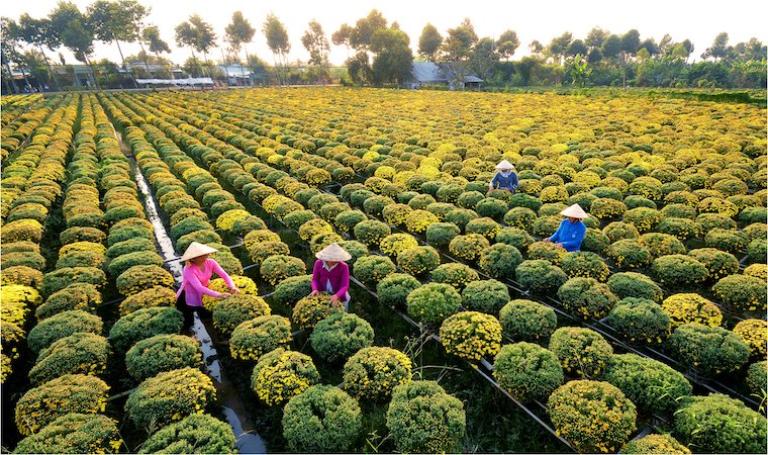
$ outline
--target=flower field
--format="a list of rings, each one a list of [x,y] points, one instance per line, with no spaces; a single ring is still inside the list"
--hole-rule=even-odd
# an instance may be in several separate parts
[[[750,453],[766,451],[766,279],[768,175],[765,109],[744,104],[608,94],[501,94],[331,88],[286,88],[193,92],[102,93],[4,98],[2,132],[2,335],[3,447],[20,452],[231,453],[243,448],[227,418],[225,397],[235,393],[245,410],[242,417],[265,442],[268,452],[427,452]],[[182,315],[175,307],[175,276],[160,241],[167,234],[178,256],[195,240],[219,249],[214,258],[234,277],[241,294],[202,302],[213,315],[206,324],[232,391],[208,371],[199,339],[182,332]],[[352,254],[351,312],[341,312],[325,297],[308,297],[314,254],[335,241]],[[542,240],[557,230],[562,209],[576,202],[590,214],[582,252],[571,252]],[[517,192],[487,191],[497,161],[514,162],[521,183]],[[214,279],[210,287],[224,291],[224,283]]]

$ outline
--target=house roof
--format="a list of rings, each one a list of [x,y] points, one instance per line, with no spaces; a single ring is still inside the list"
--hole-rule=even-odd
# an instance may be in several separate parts
[[[413,62],[412,67],[412,76],[414,81],[422,83],[450,83],[452,71],[448,65],[443,63],[425,62]],[[464,83],[479,83],[484,81],[475,75],[469,74],[464,77]]]

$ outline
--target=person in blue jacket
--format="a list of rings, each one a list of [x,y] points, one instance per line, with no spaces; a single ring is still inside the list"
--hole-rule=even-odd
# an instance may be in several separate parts
[[[543,241],[554,242],[561,246],[570,252],[579,251],[582,242],[586,233],[586,227],[582,220],[590,216],[576,203],[560,212],[565,218],[561,223],[555,233],[550,237]]]
[[[504,160],[496,165],[497,172],[489,184],[488,194],[494,189],[505,190],[515,192],[519,184],[517,175],[515,171],[515,167],[508,160]]]

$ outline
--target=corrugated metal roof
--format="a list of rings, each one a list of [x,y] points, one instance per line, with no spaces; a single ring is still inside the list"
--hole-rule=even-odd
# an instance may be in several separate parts
[[[444,64],[437,64],[433,62],[413,62],[412,67],[412,74],[414,81],[427,84],[432,83],[449,83],[451,78],[451,71],[448,65]],[[477,76],[471,74],[464,77],[464,83],[480,83],[484,81]]]

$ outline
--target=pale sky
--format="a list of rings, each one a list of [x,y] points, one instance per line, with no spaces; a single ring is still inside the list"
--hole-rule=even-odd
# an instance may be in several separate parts
[[[241,10],[257,31],[247,50],[272,63],[272,57],[260,27],[271,11],[287,26],[291,43],[290,61],[305,60],[309,57],[300,40],[310,20],[317,19],[329,37],[344,22],[351,24],[374,8],[379,9],[390,22],[397,21],[410,38],[415,53],[422,28],[429,21],[444,35],[446,30],[457,25],[466,17],[470,18],[479,36],[497,37],[507,29],[515,30],[522,42],[513,60],[529,54],[528,44],[535,39],[545,44],[554,37],[568,30],[582,39],[594,25],[619,34],[636,27],[643,38],[652,37],[658,41],[665,33],[670,33],[675,42],[690,38],[696,47],[692,56],[697,58],[711,43],[716,34],[723,31],[729,33],[731,45],[754,36],[764,42],[768,41],[768,27],[766,23],[768,2],[756,0],[730,0],[726,2],[659,0],[624,1],[618,0],[542,1],[488,0],[482,1],[384,0],[207,0],[157,1],[143,0],[143,4],[152,8],[146,23],[158,25],[162,37],[172,47],[171,59],[180,64],[191,55],[189,50],[175,47],[174,27],[192,14],[199,14],[212,25],[218,37],[218,43],[223,46],[224,29],[229,22],[234,11]],[[0,7],[3,16],[14,18],[25,12],[35,16],[45,15],[56,6],[57,0],[6,1]],[[115,45],[95,42],[95,57],[119,62],[119,54]],[[331,45],[331,63],[340,65],[347,57],[347,49]],[[140,49],[138,44],[122,44],[125,55],[136,54]],[[91,0],[74,0],[83,12]],[[208,58],[221,59],[221,50],[215,49]],[[67,63],[75,63],[71,53],[63,50]]]

